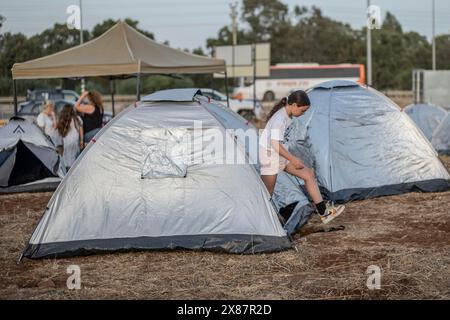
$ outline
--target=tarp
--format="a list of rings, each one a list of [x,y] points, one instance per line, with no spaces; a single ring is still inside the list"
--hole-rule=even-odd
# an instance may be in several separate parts
[[[447,114],[446,110],[441,107],[433,105],[427,104],[414,104],[406,107],[403,111],[407,113],[416,124],[422,131],[425,135],[429,141],[431,141],[433,133]]]
[[[227,164],[223,158],[229,154],[219,152],[216,156],[225,162],[219,163],[206,160],[210,144],[209,130],[214,130],[224,137],[231,134],[227,129],[252,129],[235,114],[223,106],[210,103],[205,99],[183,102],[170,102],[164,97],[159,96],[162,101],[144,102],[126,109],[104,127],[82,153],[52,197],[23,255],[32,258],[69,256],[109,251],[153,249],[185,249],[210,250],[234,253],[251,253],[277,251],[291,248],[292,244],[282,226],[256,169],[250,162],[241,137],[230,137],[231,145],[239,162],[235,164]],[[184,149],[186,138],[194,138],[193,148]],[[203,128],[196,128],[195,122],[201,122]],[[194,143],[201,138],[203,143]]]
[[[290,150],[305,148],[299,158],[307,157],[311,159],[321,189],[328,199],[341,202],[414,191],[423,191],[434,192],[448,190],[450,186],[450,176],[438,157],[431,144],[408,116],[395,104],[379,92],[350,81],[328,81],[307,91],[312,105],[305,114],[293,121],[293,128],[290,132],[288,145]]]
[[[143,73],[159,74],[190,73],[212,73],[225,71],[225,60],[216,59],[188,53],[156,42],[137,31],[124,22],[119,22],[99,37],[80,45],[51,55],[21,63],[14,63],[12,70],[13,79],[28,79],[59,78],[120,75]]]

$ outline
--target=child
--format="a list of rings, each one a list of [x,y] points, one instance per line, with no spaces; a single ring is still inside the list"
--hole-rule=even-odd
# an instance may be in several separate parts
[[[70,168],[76,159],[81,150],[84,146],[83,137],[83,129],[81,121],[70,104],[66,104],[63,108],[60,115],[57,127],[58,132],[62,138],[62,145],[63,147],[62,156],[64,163],[68,169]]]
[[[310,168],[306,167],[304,163],[289,152],[285,144],[284,139],[286,131],[292,122],[292,117],[298,117],[304,114],[310,108],[310,99],[303,90],[299,90],[292,93],[287,97],[283,98],[272,110],[269,115],[267,124],[260,137],[260,150],[259,154],[261,167],[261,177],[271,196],[272,196],[276,182],[277,174],[283,170],[304,180],[306,188],[316,207],[318,213],[323,223],[327,223],[334,219],[344,211],[345,207],[342,205],[336,207],[324,202],[315,179],[314,173]]]

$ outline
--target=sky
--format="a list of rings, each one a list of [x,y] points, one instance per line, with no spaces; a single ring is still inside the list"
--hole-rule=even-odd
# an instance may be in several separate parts
[[[218,30],[225,25],[231,24],[229,4],[235,1],[229,0],[82,0],[83,27],[90,30],[98,23],[108,18],[118,19],[131,18],[139,21],[139,27],[154,33],[156,40],[160,42],[169,41],[171,46],[190,50],[200,47],[205,48],[207,38],[217,36]],[[66,10],[69,5],[78,4],[80,0],[0,0],[0,14],[7,18],[1,32],[21,32],[29,36],[33,35],[53,26],[56,22],[65,23],[68,17]],[[400,22],[405,31],[415,31],[431,39],[432,31],[432,0],[371,0],[372,4],[380,7],[382,16],[388,11],[392,12]],[[322,9],[323,14],[337,20],[351,24],[355,28],[359,28],[366,24],[366,12],[367,0],[280,0],[292,10],[295,5],[316,6]],[[436,34],[450,33],[450,0],[435,0],[436,12]],[[240,9],[243,0],[237,2]],[[244,25],[240,22],[240,27]]]

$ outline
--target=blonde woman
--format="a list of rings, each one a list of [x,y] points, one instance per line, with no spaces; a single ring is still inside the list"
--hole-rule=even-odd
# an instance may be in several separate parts
[[[50,137],[53,142],[57,147],[59,140],[57,137],[56,130],[57,123],[54,109],[54,103],[50,100],[46,100],[43,106],[41,111],[36,120],[37,125],[41,128],[46,135]]]

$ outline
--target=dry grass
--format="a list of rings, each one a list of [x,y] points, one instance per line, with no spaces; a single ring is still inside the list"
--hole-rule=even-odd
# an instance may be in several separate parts
[[[350,203],[345,213],[335,224],[346,226],[344,231],[322,233],[320,223],[314,219],[294,238],[299,252],[293,250],[280,253],[242,256],[238,255],[186,251],[122,253],[65,259],[25,260],[18,266],[16,261],[38,220],[51,194],[25,194],[0,196],[0,299],[92,299],[97,298],[114,299],[118,298],[133,299],[349,299],[414,299],[419,298],[450,299],[450,220],[449,216],[450,192],[441,193],[413,193]],[[66,267],[75,263],[81,266],[82,289],[71,291],[66,288]],[[381,290],[368,290],[366,286],[368,265],[379,265],[382,269]],[[444,157],[443,160],[450,169],[450,157]]]

